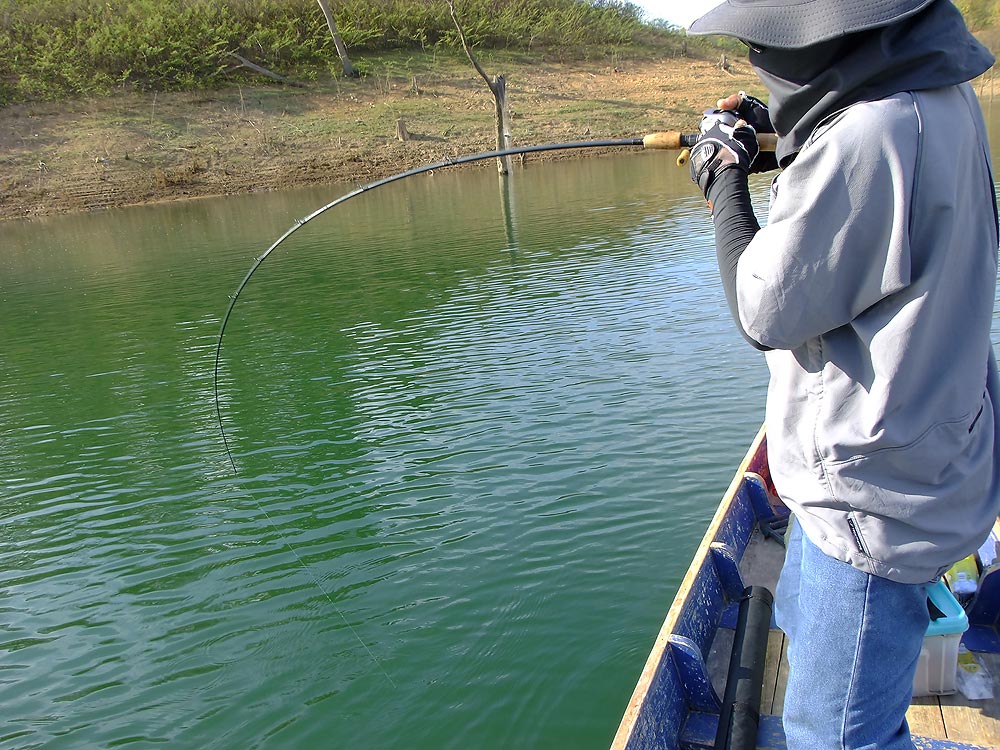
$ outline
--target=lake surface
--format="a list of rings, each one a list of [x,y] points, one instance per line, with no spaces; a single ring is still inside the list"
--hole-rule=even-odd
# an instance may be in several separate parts
[[[191,202],[0,225],[3,351],[0,355],[0,695],[0,747],[322,748],[356,746],[389,749],[607,748],[686,565],[762,418],[767,367],[733,330],[717,278],[711,224],[703,200],[671,156],[651,153],[534,164],[515,175],[506,197],[492,168],[444,170],[360,195],[300,229],[260,268],[235,307],[222,350],[221,407],[237,471],[232,470],[216,424],[212,374],[217,333],[230,296],[256,256],[301,217],[353,187]],[[755,201],[763,207],[767,181],[754,180]]]

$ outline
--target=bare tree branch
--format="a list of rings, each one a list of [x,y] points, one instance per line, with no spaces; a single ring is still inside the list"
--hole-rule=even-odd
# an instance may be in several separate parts
[[[332,35],[337,52],[342,64],[344,75],[348,77],[358,77],[359,73],[350,61],[345,43],[340,35],[333,15],[327,0],[317,0],[318,3],[324,14],[328,26]]]
[[[229,56],[237,60],[241,65],[261,74],[287,85],[301,88],[305,88],[304,84],[288,79],[233,52],[229,52]]]
[[[449,7],[450,13],[459,35],[463,48],[474,67],[487,84],[491,90],[494,91],[494,85],[489,77],[473,54],[457,14],[453,0],[446,0]]]
[[[491,79],[482,67],[473,53],[457,14],[453,0],[446,0],[454,23],[467,56],[478,73],[486,83],[493,95],[495,107],[497,134],[497,150],[509,149],[512,145],[509,123],[509,115],[506,97],[506,81],[503,75],[499,74]],[[509,157],[498,157],[498,171],[503,175],[510,173],[510,162]]]

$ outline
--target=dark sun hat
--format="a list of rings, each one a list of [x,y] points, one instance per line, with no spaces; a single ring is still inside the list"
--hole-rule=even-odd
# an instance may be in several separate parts
[[[694,35],[720,34],[735,37],[762,47],[801,48],[856,32],[887,26],[917,13],[937,0],[727,0],[693,22],[687,32]]]

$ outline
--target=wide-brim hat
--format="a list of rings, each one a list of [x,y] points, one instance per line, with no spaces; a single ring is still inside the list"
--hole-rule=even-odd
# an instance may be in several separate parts
[[[793,48],[805,47],[853,33],[886,26],[914,15],[937,0],[728,0],[694,21],[687,32],[694,35],[720,34],[739,38],[748,43],[762,47]]]

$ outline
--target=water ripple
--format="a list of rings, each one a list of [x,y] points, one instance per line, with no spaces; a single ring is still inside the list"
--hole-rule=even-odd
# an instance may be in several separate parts
[[[447,172],[386,189],[304,229],[263,268],[233,314],[221,371],[222,406],[239,473],[234,479],[216,433],[212,375],[218,316],[250,256],[320,199],[316,192],[205,202],[43,222],[10,232],[2,269],[6,304],[0,426],[0,591],[4,593],[0,648],[0,695],[7,713],[3,747],[144,746],[275,748],[365,743],[380,748],[605,747],[672,592],[760,415],[765,378],[760,361],[737,340],[720,296],[709,223],[686,178],[660,159],[581,159],[527,170],[508,186],[508,218],[493,174]]]

